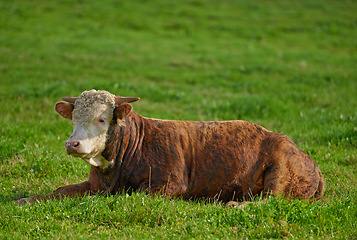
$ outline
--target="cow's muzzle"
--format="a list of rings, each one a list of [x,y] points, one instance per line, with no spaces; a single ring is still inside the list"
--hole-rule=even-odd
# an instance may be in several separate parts
[[[80,146],[80,142],[78,141],[66,141],[65,146],[67,154],[72,155],[77,155],[78,153],[78,149]]]

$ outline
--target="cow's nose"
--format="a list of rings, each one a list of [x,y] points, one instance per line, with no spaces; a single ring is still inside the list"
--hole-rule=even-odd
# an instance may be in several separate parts
[[[69,142],[67,141],[65,144],[66,148],[72,148],[77,149],[79,147],[80,143],[79,141]]]
[[[75,153],[76,153],[80,145],[80,142],[78,141],[66,141],[65,146],[66,150],[68,154]]]

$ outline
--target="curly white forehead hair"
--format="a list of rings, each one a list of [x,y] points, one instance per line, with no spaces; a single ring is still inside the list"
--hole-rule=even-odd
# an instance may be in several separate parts
[[[114,110],[115,106],[115,95],[112,94],[106,91],[93,89],[89,91],[84,91],[74,103],[73,117],[72,122],[75,123],[80,119],[82,123],[84,121],[89,121],[99,113],[105,111],[106,109],[110,109]]]

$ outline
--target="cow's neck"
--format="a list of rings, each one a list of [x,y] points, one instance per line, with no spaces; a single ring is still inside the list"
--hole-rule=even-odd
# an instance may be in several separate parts
[[[120,125],[113,121],[109,128],[106,144],[106,147],[102,153],[102,156],[109,161],[114,162],[111,166],[105,169],[100,168],[96,168],[99,180],[104,188],[109,192],[115,192],[120,191],[125,188],[121,169],[122,165],[129,165],[135,158],[140,157],[141,151],[141,146],[144,135],[144,126],[142,117],[134,112],[131,112],[128,116],[123,119],[124,124]]]

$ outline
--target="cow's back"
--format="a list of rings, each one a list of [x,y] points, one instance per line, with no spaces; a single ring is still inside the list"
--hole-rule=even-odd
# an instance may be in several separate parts
[[[120,185],[126,188],[147,190],[151,192],[161,191],[165,194],[179,196],[186,198],[214,198],[224,201],[248,199],[253,196],[261,193],[265,195],[270,193],[277,194],[282,193],[286,195],[291,194],[300,198],[306,198],[323,196],[323,179],[320,171],[313,160],[296,146],[287,136],[269,131],[255,124],[244,121],[199,122],[159,120],[140,117],[142,138],[132,160],[123,163],[122,168]]]

